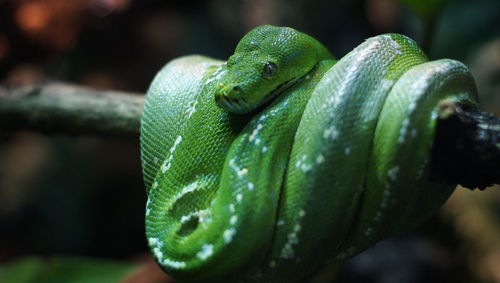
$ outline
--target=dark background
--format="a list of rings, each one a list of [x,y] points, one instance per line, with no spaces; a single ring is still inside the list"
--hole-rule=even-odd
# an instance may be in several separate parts
[[[426,51],[431,59],[448,57],[462,61],[470,68],[477,82],[482,108],[500,115],[500,0],[464,0],[448,1],[435,13],[425,13],[420,17],[406,5],[390,0],[349,1],[261,0],[168,1],[152,0],[58,0],[0,1],[0,84],[15,85],[56,80],[98,88],[144,93],[156,72],[168,61],[179,56],[197,53],[219,58],[228,58],[239,40],[249,29],[262,24],[288,25],[316,37],[340,58],[368,37],[387,32],[404,33],[428,47]],[[0,265],[25,255],[55,256],[65,254],[136,262],[148,256],[143,227],[145,196],[141,173],[138,141],[124,141],[91,137],[45,136],[34,132],[0,133]],[[338,275],[346,282],[473,282],[500,282],[500,243],[485,246],[496,256],[483,262],[467,253],[467,238],[457,228],[457,221],[474,222],[479,218],[461,220],[460,215],[467,212],[461,202],[468,195],[455,197],[455,202],[447,205],[446,212],[424,224],[419,230],[384,243],[348,263]],[[480,196],[494,201],[493,226],[486,226],[498,235],[500,202],[498,193],[490,191]],[[396,277],[400,274],[411,274],[407,277]]]

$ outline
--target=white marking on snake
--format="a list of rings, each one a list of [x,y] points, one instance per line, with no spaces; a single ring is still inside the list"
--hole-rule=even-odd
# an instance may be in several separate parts
[[[195,111],[196,110],[196,106],[198,102],[199,101],[195,100],[190,103],[189,104],[187,107],[186,114],[187,112],[188,118],[190,118]]]
[[[247,175],[248,171],[248,169],[247,168],[243,168],[239,170],[238,169],[237,173],[239,177],[243,177],[243,176]]]
[[[153,253],[154,253],[156,258],[161,261],[163,257],[163,253],[161,251],[158,247],[156,247],[153,249]]]
[[[331,105],[335,105],[338,104],[339,100],[337,96],[335,96],[333,95],[329,97],[321,107],[323,109],[330,107]]]
[[[224,74],[226,72],[223,67],[224,66],[227,64],[223,64],[207,79],[205,83],[208,84],[212,82],[213,81],[219,80]]]
[[[243,197],[244,196],[240,193],[236,195],[236,201],[239,203],[241,203]]]
[[[413,102],[409,104],[408,108],[408,112],[410,112],[410,113],[414,111],[416,108],[416,104],[417,103]]]
[[[150,216],[149,215],[151,212],[151,208],[150,210],[149,205],[151,204],[151,200],[148,196],[148,201],[146,203],[146,216]]]
[[[305,210],[303,209],[302,208],[299,212],[299,217],[301,218],[305,216],[306,214]]]
[[[151,248],[153,248],[153,252],[160,262],[162,260],[163,256],[161,249],[163,247],[164,243],[157,238],[153,237],[152,237],[148,239],[148,242]]]
[[[312,165],[310,164],[302,163],[300,167],[301,170],[305,173],[311,170],[312,169]]]
[[[381,80],[380,85],[381,90],[387,90],[391,88],[393,86],[394,82],[393,80],[387,79],[385,79],[385,78]]]
[[[403,137],[405,136],[400,134],[397,141],[398,141],[399,145],[400,144],[404,143],[405,138]]]
[[[178,145],[179,145],[182,140],[182,136],[179,135],[179,137],[178,135],[174,143],[174,144],[170,150],[171,153],[173,153]]]
[[[280,255],[281,258],[290,259],[294,257],[294,253],[293,246],[299,243],[298,235],[297,235],[300,230],[301,230],[301,226],[300,224],[296,224],[293,229],[293,231],[288,234],[288,240],[287,242],[283,248]]]
[[[386,208],[388,205],[391,193],[390,189],[391,187],[389,183],[386,183],[385,186],[383,193],[383,197],[380,206],[382,208]],[[394,171],[398,171],[399,170],[399,166],[397,170]],[[394,167],[395,168],[398,166]]]
[[[299,233],[302,227],[299,223],[296,223],[293,229],[293,231],[288,234],[288,240],[284,247],[283,248],[280,255],[281,258],[289,259],[294,257],[294,253],[293,246],[299,243],[298,233]],[[298,214],[299,218],[299,222],[306,214],[306,213],[304,209],[300,209]],[[279,220],[277,225],[283,225],[279,222],[283,220]]]
[[[281,219],[277,221],[277,226],[280,226],[284,224],[285,223],[284,220]]]
[[[405,129],[406,128],[409,126],[410,120],[409,122],[408,118],[407,118],[403,120],[402,125]]]
[[[237,168],[235,159],[234,158],[229,161],[229,165],[233,168]]]
[[[255,140],[255,144],[259,144],[260,143],[260,139],[257,138],[257,136],[259,132],[263,127],[262,124],[258,124],[255,129],[254,129],[249,137],[249,141],[251,142]]]
[[[234,225],[236,224],[238,220],[238,216],[234,215],[232,217],[231,215],[230,221],[230,225]]]
[[[247,184],[248,190],[253,190],[254,188],[254,184],[251,182],[250,182]]]
[[[164,173],[171,167],[171,163],[173,159],[173,154],[176,148],[180,143],[182,140],[182,136],[179,135],[174,142],[173,146],[170,148],[170,152],[169,156],[163,163],[160,168],[162,172],[163,173]]]
[[[184,187],[180,193],[181,194],[178,194],[179,197],[188,193],[195,191],[198,185],[198,183],[199,182],[195,181],[190,184]]]
[[[267,146],[263,146],[265,147],[262,147],[262,153],[266,153],[268,151],[268,147]]]
[[[159,241],[158,238],[153,237],[149,237],[151,238],[148,238],[148,244],[151,246],[155,246],[157,245]]]
[[[171,167],[169,166],[171,166],[169,162],[168,164],[168,159],[166,159],[163,164],[162,164],[160,168],[163,174],[164,173]]]
[[[301,158],[300,158],[296,161],[295,165],[297,168],[301,168],[302,162],[306,159],[306,155],[302,155]]]
[[[186,264],[185,262],[171,260],[167,258],[162,261],[161,262],[162,266],[163,265],[169,266],[176,269],[180,269],[185,268]]]
[[[316,159],[316,163],[319,164],[323,163],[325,160],[324,156],[321,154],[319,154]]]
[[[295,165],[296,165],[297,168],[300,168],[302,161],[300,160],[298,160]]]
[[[396,166],[392,167],[392,168],[388,170],[388,176],[390,180],[395,181],[397,178],[398,173],[400,169],[399,166]]]
[[[379,39],[375,38],[370,38],[365,41],[366,46],[365,47],[350,54],[353,59],[358,62],[361,61],[365,60],[366,58],[373,57],[373,51],[381,48],[381,42]],[[359,64],[351,64],[352,68],[359,68]],[[343,92],[338,92],[341,93],[349,93],[345,91],[341,91]]]
[[[229,206],[229,210],[234,213],[235,212],[235,208],[234,204],[230,204]]]
[[[196,255],[199,259],[204,260],[205,260],[213,254],[213,245],[211,244],[204,244],[201,249]]]
[[[211,221],[211,216],[210,211],[209,209],[205,209],[203,210],[195,211],[181,217],[180,221],[182,224],[186,223],[194,217],[196,217],[198,218],[200,223],[207,223]]]
[[[323,135],[323,136],[325,139],[328,138],[332,140],[338,137],[338,133],[335,127],[336,126],[331,125],[331,126],[324,130]]]
[[[348,147],[346,147],[344,151],[345,153],[345,155],[349,155],[351,153],[351,149]]]
[[[190,214],[182,216],[180,220],[181,224],[183,224],[187,222],[191,219],[192,213],[190,213]]]
[[[236,229],[232,227],[233,228],[226,229],[223,233],[224,242],[227,243],[231,242],[236,232]]]
[[[198,216],[200,223],[206,223],[211,222],[211,214],[209,209],[203,209],[205,210],[201,210],[198,212]]]
[[[388,40],[390,45],[394,50],[397,55],[401,55],[402,54],[401,47],[398,42],[392,39],[390,35],[382,35],[382,37],[387,39]]]
[[[407,134],[410,122],[407,117],[406,119],[403,120],[401,129],[400,130],[398,139],[398,143],[402,144],[403,142],[404,144],[406,134]]]

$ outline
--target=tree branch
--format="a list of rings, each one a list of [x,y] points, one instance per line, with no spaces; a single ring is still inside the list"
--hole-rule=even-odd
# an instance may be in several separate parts
[[[2,132],[26,129],[52,134],[89,135],[130,139],[137,139],[140,131],[140,120],[144,99],[143,95],[136,95],[124,92],[99,90],[59,83],[50,83],[15,87],[0,87],[0,131]]]
[[[458,184],[471,189],[477,188],[483,189],[494,184],[500,184],[500,118],[467,105],[460,105],[447,101],[442,101],[439,105],[439,118],[437,123],[431,161],[433,176],[451,183]]]
[[[28,129],[43,132],[76,135],[92,135],[132,139],[138,139],[140,128],[140,121],[144,99],[143,95],[136,95],[114,91],[105,91],[57,83],[6,88],[0,88],[0,132]],[[460,184],[471,189],[478,188],[483,189],[495,183],[500,184],[500,118],[465,105],[458,105],[448,101],[442,101],[439,106],[439,114],[431,161],[432,177],[453,184]]]

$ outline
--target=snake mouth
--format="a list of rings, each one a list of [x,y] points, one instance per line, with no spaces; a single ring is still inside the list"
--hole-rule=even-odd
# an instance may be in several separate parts
[[[300,77],[294,77],[280,84],[276,87],[263,98],[259,105],[263,104],[273,99],[295,84]]]
[[[248,102],[245,98],[233,99],[224,95],[219,95],[218,97],[217,95],[216,103],[220,106],[224,108],[228,111],[236,113],[246,113],[252,110]]]
[[[317,63],[306,73],[300,76],[294,77],[280,84],[276,87],[263,98],[259,105],[263,104],[273,99],[282,93],[286,90],[292,87],[299,81],[305,78],[316,69],[317,69],[319,64]]]
[[[271,91],[264,96],[261,100],[254,103],[249,103],[248,100],[243,97],[236,99],[231,98],[225,95],[216,95],[216,103],[227,111],[242,114],[250,112],[254,110],[260,106],[272,100],[291,87],[296,84],[297,81],[305,77],[309,72],[302,76],[294,77],[283,82],[277,86]]]
[[[268,102],[276,97],[290,87],[296,82],[298,78],[292,78],[280,84],[262,98],[259,102],[250,104],[247,99],[243,98],[234,99],[224,95],[217,96],[216,103],[228,111],[242,114],[247,113]]]

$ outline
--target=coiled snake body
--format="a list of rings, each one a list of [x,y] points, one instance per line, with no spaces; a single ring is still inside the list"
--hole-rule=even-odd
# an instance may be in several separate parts
[[[241,40],[232,56],[225,62],[201,56],[187,56],[171,61],[158,73],[147,94],[141,129],[141,146],[144,177],[148,193],[146,209],[146,232],[149,245],[159,264],[180,281],[233,281],[238,279],[265,282],[283,282],[300,281],[326,261],[341,260],[354,255],[393,233],[416,226],[438,209],[455,187],[429,179],[429,155],[437,116],[436,107],[441,99],[475,104],[476,94],[474,82],[467,68],[459,62],[447,59],[428,62],[427,58],[412,40],[402,35],[390,34],[370,38],[337,62],[323,46],[313,38],[290,28],[262,26],[251,31]]]

